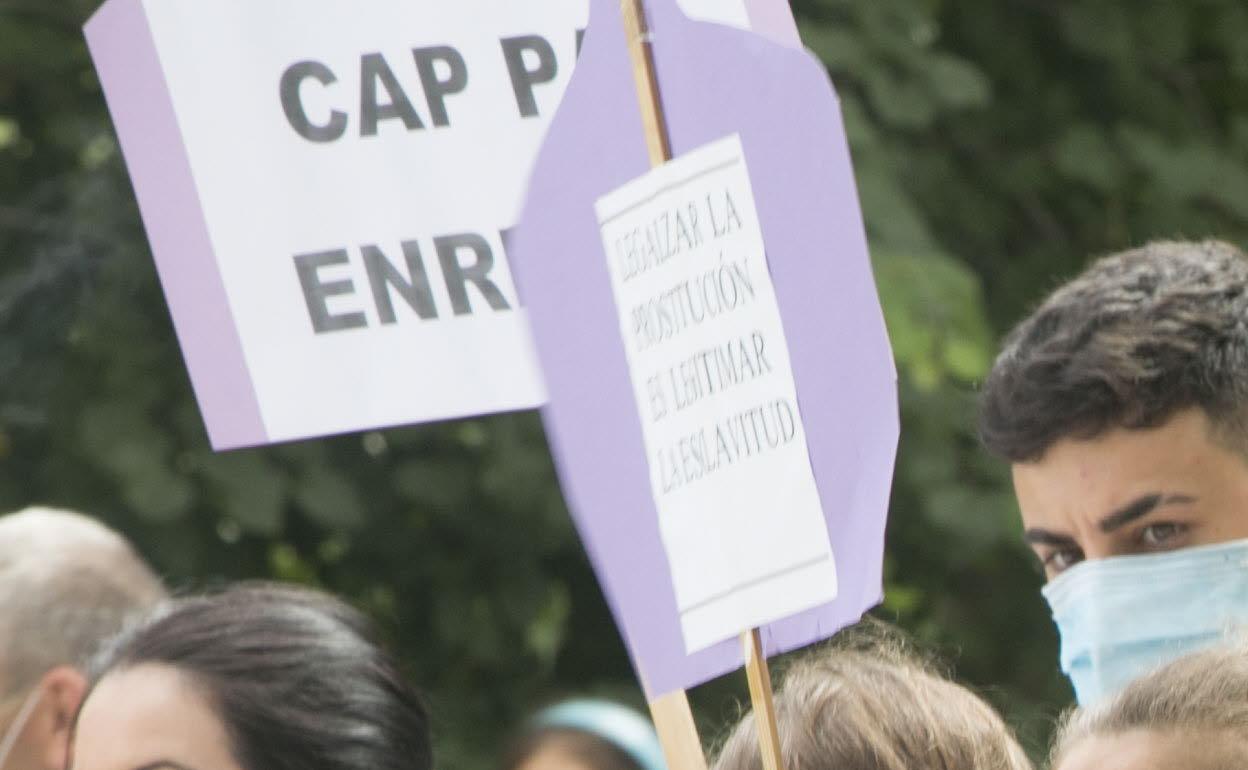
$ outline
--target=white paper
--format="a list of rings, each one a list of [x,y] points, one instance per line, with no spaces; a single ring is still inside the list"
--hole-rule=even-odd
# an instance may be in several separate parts
[[[376,0],[363,7],[347,2],[299,3],[289,0],[145,0],[144,4],[176,113],[266,434],[273,441],[538,406],[546,400],[527,325],[510,274],[501,233],[515,224],[533,160],[574,68],[579,34],[589,20],[587,0],[458,0],[454,3]],[[368,272],[365,253],[383,257],[392,277],[417,286],[409,253],[429,284],[422,300],[405,299],[403,287]],[[741,0],[694,0],[696,15],[728,23],[749,24]],[[491,262],[482,284],[444,271],[438,243],[450,257],[469,268]],[[300,133],[289,113],[293,104],[299,119],[336,138],[316,141]],[[281,96],[281,82],[298,65],[312,69],[297,79],[293,98]],[[366,87],[382,110],[375,125],[365,125]],[[448,50],[462,61],[464,84],[456,85],[452,60],[437,55]],[[533,43],[508,60],[505,41],[519,39]],[[440,96],[426,88],[428,80],[449,84]],[[428,70],[421,72],[418,51],[430,54]],[[397,113],[402,101],[411,105],[406,117]],[[458,236],[472,242],[451,249]]]
[[[679,0],[680,7],[690,18],[706,21],[711,21],[735,26],[745,29],[750,29],[750,21],[745,0]]]
[[[147,0],[146,7],[267,434],[272,441],[541,405],[545,392],[505,256],[501,232],[515,223],[533,158],[572,73],[579,31],[588,22],[586,0],[417,2],[389,0],[368,3],[297,3],[284,0]],[[430,317],[423,317],[394,284],[371,280],[364,260],[368,251],[382,256],[402,281],[413,282],[413,260],[427,275]],[[293,102],[309,122],[328,132],[341,114],[341,136],[329,141],[310,140],[298,131],[280,91],[284,76],[302,62],[312,62],[317,74],[299,79]],[[465,267],[492,261],[483,284],[446,274],[437,244]],[[427,51],[433,80],[452,84],[432,97],[417,63],[417,51]],[[533,43],[509,66],[503,41],[523,37]],[[364,123],[366,87],[382,107],[375,127]],[[325,313],[341,328],[316,330],[313,306],[323,301]],[[455,88],[452,57],[460,58],[467,84]],[[393,104],[409,102],[416,119],[395,115]],[[513,74],[522,69],[533,82],[516,89]],[[310,296],[299,271],[301,257],[314,289]],[[390,301],[378,303],[373,285]],[[520,100],[531,96],[528,115]]]
[[[740,139],[735,134],[680,157],[598,200],[597,209],[651,471],[651,481],[689,652],[695,651],[749,629],[832,600],[837,593],[835,564],[810,462],[788,352]]]

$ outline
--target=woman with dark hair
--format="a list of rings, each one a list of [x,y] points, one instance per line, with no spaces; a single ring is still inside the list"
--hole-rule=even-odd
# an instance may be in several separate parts
[[[146,624],[115,641],[96,664],[93,686],[79,713],[73,744],[73,770],[429,770],[432,763],[427,713],[415,691],[405,683],[392,658],[377,644],[368,621],[356,611],[323,593],[270,584],[243,584],[215,594],[174,600]]]

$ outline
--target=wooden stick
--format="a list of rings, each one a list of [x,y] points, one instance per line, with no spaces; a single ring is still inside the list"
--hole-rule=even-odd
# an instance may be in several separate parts
[[[783,770],[783,765],[773,700],[773,693],[767,661],[762,652],[761,638],[757,628],[743,633],[741,637],[745,656],[745,665],[764,770]]]
[[[707,770],[707,763],[685,690],[677,690],[649,702],[650,711],[666,758],[668,770]]]
[[[645,14],[644,0],[620,0],[641,111],[644,131],[652,167],[656,167],[671,159],[671,148],[654,60],[649,27]],[[650,709],[670,770],[706,770],[706,760],[685,691],[679,690],[650,702]],[[783,770],[774,709],[772,687],[766,659],[762,656],[761,641],[758,629],[742,633],[749,687],[756,720],[764,770]]]
[[[652,167],[661,165],[671,158],[670,143],[657,78],[643,0],[620,0],[643,122],[645,137]],[[677,690],[649,702],[650,710],[669,770],[707,770],[707,762],[685,690]]]
[[[643,0],[621,0],[621,4],[641,110],[645,135],[652,166],[658,166],[671,158],[670,142],[662,105],[650,38],[650,32],[644,9]]]

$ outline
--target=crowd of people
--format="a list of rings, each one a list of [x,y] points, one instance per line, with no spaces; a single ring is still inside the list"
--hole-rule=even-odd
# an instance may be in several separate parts
[[[1048,297],[1009,337],[981,391],[980,432],[988,449],[1011,464],[1025,538],[1046,572],[1044,591],[1061,637],[1060,666],[1072,681],[1077,703],[1061,719],[1047,763],[1055,770],[1248,767],[1248,643],[1239,634],[1248,613],[1248,255],[1223,242],[1161,242],[1102,258]],[[359,611],[320,591],[266,583],[246,583],[174,598],[124,538],[83,514],[36,508],[0,517],[0,770],[428,770],[434,765],[428,708]],[[950,679],[894,631],[868,621],[807,652],[786,670],[774,696],[781,751],[787,770],[1021,770],[1034,766],[1002,718],[974,692]],[[620,705],[577,699],[537,712],[500,754],[501,770],[666,770],[662,752],[649,721]],[[712,758],[714,770],[762,770],[755,722],[748,713],[733,727]]]

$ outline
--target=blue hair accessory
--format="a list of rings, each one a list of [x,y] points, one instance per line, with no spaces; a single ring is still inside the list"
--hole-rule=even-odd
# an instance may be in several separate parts
[[[545,709],[536,716],[533,723],[540,728],[561,728],[578,730],[599,737],[621,750],[644,770],[668,770],[656,732],[650,722],[632,709],[608,701],[583,699],[564,702]]]

